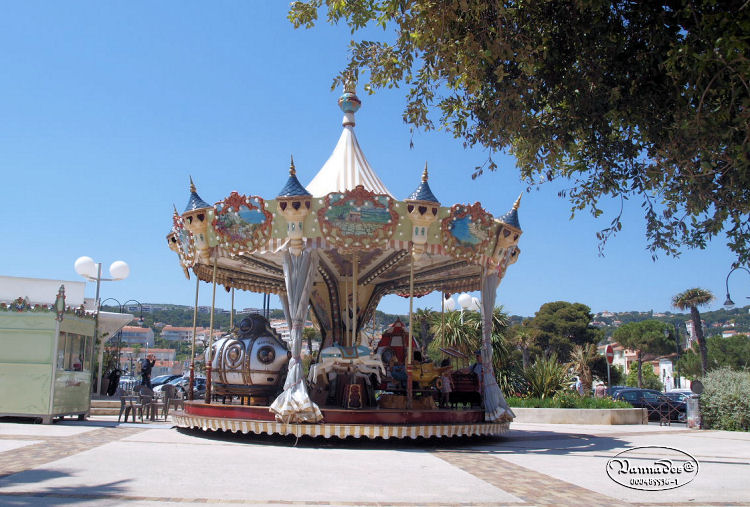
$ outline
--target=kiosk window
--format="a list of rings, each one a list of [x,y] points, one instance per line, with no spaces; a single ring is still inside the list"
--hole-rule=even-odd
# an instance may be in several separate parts
[[[59,369],[70,371],[77,371],[90,370],[90,358],[86,354],[90,338],[77,334],[61,332],[59,336],[57,365]]]

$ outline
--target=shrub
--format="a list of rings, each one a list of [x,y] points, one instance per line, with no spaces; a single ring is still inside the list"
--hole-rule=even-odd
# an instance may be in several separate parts
[[[705,428],[734,431],[750,431],[750,371],[735,371],[727,367],[723,367],[718,369],[710,371],[703,380],[704,391],[700,398],[700,405],[703,424]]]
[[[523,373],[524,379],[528,385],[528,394],[530,397],[543,398],[552,397],[556,392],[565,388],[570,382],[570,376],[566,364],[557,361],[557,355],[553,353],[549,358],[543,356],[539,357],[536,361],[525,369]]]
[[[574,408],[597,409],[626,408],[631,408],[629,403],[621,401],[617,401],[607,398],[582,397],[575,393],[562,392],[550,398],[526,398],[510,397],[506,400],[510,407],[535,408]]]

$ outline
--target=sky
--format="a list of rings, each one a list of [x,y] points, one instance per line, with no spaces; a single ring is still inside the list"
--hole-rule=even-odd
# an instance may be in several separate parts
[[[200,197],[212,204],[234,191],[273,199],[286,182],[291,154],[301,182],[307,185],[328,158],[340,135],[342,113],[335,103],[342,90],[330,90],[333,77],[345,66],[351,34],[346,27],[321,24],[310,30],[295,29],[287,19],[286,2],[199,1],[60,2],[7,1],[0,22],[0,165],[3,218],[0,222],[0,275],[82,281],[72,268],[77,257],[86,255],[103,264],[104,278],[112,261],[125,260],[132,271],[127,280],[101,283],[101,298],[193,305],[195,284],[186,279],[165,238],[171,227],[173,204],[182,212],[189,198],[189,175],[194,179]],[[488,156],[482,149],[466,149],[447,132],[411,133],[402,120],[405,89],[391,89],[368,95],[359,88],[363,106],[357,114],[356,135],[370,164],[396,198],[404,199],[418,186],[425,160],[429,167],[431,188],[443,205],[479,202],[496,217],[506,213],[520,193],[524,193],[519,213],[522,230],[519,261],[510,267],[499,288],[497,302],[510,314],[531,316],[546,302],[562,300],[587,304],[594,311],[671,311],[671,296],[693,286],[711,290],[718,299],[707,309],[720,309],[733,256],[720,237],[704,250],[686,251],[677,259],[662,255],[654,262],[646,248],[645,226],[638,201],[626,201],[623,229],[599,256],[596,232],[607,226],[619,209],[619,201],[605,204],[605,215],[597,221],[585,212],[570,220],[570,205],[556,193],[566,185],[555,182],[527,192],[511,156],[499,156],[499,170],[472,181],[470,174]],[[729,280],[733,299],[740,305],[749,294],[747,274],[737,270]],[[408,313],[408,300],[389,295],[378,308],[389,313]],[[262,295],[237,291],[235,308],[261,307]],[[438,294],[415,300],[416,307],[441,308]],[[211,304],[211,286],[201,283],[200,305]],[[219,289],[215,305],[230,308],[230,295]],[[87,297],[94,297],[95,283],[87,284]],[[270,306],[281,307],[275,295]]]

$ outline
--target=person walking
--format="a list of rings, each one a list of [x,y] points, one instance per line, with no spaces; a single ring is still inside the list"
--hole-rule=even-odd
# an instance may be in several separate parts
[[[141,381],[141,385],[144,385],[152,389],[151,380],[151,374],[153,367],[155,364],[155,358],[154,354],[149,354],[147,357],[140,360],[142,383]]]

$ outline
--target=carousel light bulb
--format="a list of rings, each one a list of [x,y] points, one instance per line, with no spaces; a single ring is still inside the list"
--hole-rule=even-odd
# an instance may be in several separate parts
[[[112,263],[109,268],[112,278],[116,280],[120,280],[124,279],[128,277],[130,273],[130,269],[128,264],[123,261],[119,260]]]
[[[86,256],[82,256],[75,261],[74,266],[76,273],[84,277],[93,278],[97,278],[97,268],[95,263],[92,258]]]
[[[458,296],[458,302],[462,309],[467,310],[468,310],[472,303],[472,300],[470,295],[466,293],[463,293]]]

